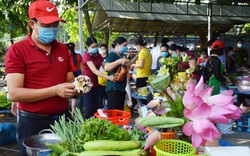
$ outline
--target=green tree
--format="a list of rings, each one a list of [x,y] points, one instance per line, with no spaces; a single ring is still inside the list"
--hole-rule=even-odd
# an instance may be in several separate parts
[[[7,33],[8,35],[9,33],[11,45],[12,44],[14,43],[14,38],[17,37],[27,34],[27,15],[29,3],[31,1],[23,0],[16,1],[8,0],[1,0],[0,3],[0,20],[1,24],[0,31],[1,32],[0,37],[2,38],[4,34],[2,33]]]

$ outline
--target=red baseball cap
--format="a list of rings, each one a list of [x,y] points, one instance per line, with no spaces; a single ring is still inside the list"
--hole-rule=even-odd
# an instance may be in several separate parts
[[[29,8],[29,18],[31,19],[35,18],[39,21],[45,24],[49,24],[57,21],[61,21],[65,23],[66,21],[59,17],[58,15],[58,11],[56,6],[52,3],[46,0],[38,0],[32,3],[31,4]]]
[[[216,41],[212,43],[212,50],[220,50],[224,48],[224,43],[221,41]]]

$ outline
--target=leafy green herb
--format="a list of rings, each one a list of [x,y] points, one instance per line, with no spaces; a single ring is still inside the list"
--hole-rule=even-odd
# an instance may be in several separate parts
[[[105,120],[96,118],[91,118],[85,120],[84,124],[80,125],[80,132],[78,137],[78,141],[83,145],[85,143],[89,141],[98,140],[124,140],[122,141],[130,140],[131,138],[129,134],[129,132],[124,129],[120,128],[117,124],[112,124],[109,120]]]
[[[0,92],[0,110],[1,108],[6,109],[10,109],[11,107],[11,102],[12,104],[11,99],[10,101],[7,97],[7,93],[6,92],[2,92],[1,94]]]
[[[131,137],[130,141],[131,140],[132,140],[140,141],[140,143],[142,149],[145,145],[146,141],[145,142],[146,138],[146,134],[142,131],[138,129],[139,128],[135,126],[133,129],[134,130],[128,130],[129,134]]]
[[[74,121],[71,120],[67,121],[64,115],[60,118],[58,122],[57,121],[53,124],[55,125],[51,125],[52,130],[56,133],[61,140],[62,141],[58,144],[62,147],[70,151],[71,152],[79,152],[83,151],[83,148],[79,142],[78,137],[78,135],[80,131],[80,125],[84,123],[84,120],[81,113],[79,109],[75,109],[75,117]]]

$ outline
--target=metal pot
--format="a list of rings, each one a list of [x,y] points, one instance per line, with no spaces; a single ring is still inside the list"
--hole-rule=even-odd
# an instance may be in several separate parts
[[[25,146],[27,155],[30,156],[47,156],[50,152],[51,154],[52,150],[48,148],[45,144],[48,143],[52,144],[55,143],[60,142],[60,140],[56,134],[52,133],[45,133],[41,134],[42,130],[39,134],[28,137],[27,138],[23,140],[22,144]]]

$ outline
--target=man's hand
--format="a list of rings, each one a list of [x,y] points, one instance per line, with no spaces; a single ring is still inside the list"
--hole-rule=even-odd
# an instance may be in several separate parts
[[[57,95],[63,98],[70,98],[74,96],[75,94],[76,96],[77,90],[73,89],[76,87],[71,83],[63,83],[61,84],[56,85],[56,91],[55,89],[56,95]]]

